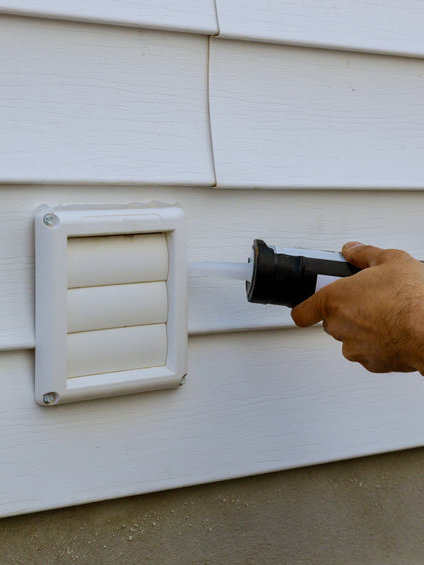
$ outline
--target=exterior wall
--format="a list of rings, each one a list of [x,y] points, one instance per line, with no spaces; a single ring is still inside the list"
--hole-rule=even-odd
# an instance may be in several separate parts
[[[286,46],[284,36],[271,45],[245,31],[242,40],[229,40],[236,32],[213,38],[223,13],[218,2],[218,20],[205,1],[190,25],[163,19],[165,0],[153,22],[123,8],[119,18],[110,12],[94,15],[83,2],[57,13],[48,3],[0,2],[0,11],[18,14],[1,16],[0,53],[0,182],[0,256],[3,264],[0,273],[0,434],[1,516],[232,478],[422,445],[424,420],[422,379],[413,374],[375,376],[341,358],[340,347],[319,329],[295,330],[285,309],[247,305],[240,281],[189,280],[189,372],[187,384],[178,391],[164,391],[46,409],[33,404],[34,294],[33,216],[38,205],[127,203],[154,200],[180,203],[186,213],[188,260],[246,260],[254,236],[282,245],[337,249],[347,239],[360,239],[388,247],[400,247],[424,258],[420,191],[424,188],[422,98],[424,86],[424,61],[400,56],[401,48],[386,55],[367,54],[368,45],[350,38],[344,46],[366,53],[341,52],[331,49]],[[195,2],[186,2],[187,13],[193,14]]]

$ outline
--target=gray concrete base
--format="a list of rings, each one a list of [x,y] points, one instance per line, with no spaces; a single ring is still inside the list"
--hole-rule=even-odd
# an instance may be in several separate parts
[[[77,562],[93,565],[117,564],[121,565],[261,565],[272,564],[403,565],[424,564],[424,449],[413,450],[206,485],[5,519],[0,522],[0,565],[21,564],[40,565]]]

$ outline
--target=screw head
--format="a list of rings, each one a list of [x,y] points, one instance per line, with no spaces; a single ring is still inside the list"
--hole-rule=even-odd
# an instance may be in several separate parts
[[[43,395],[43,403],[47,405],[50,405],[55,403],[57,399],[58,395],[54,392],[50,392]]]
[[[55,215],[51,213],[47,213],[43,218],[43,222],[46,226],[51,227],[55,225],[57,219]]]

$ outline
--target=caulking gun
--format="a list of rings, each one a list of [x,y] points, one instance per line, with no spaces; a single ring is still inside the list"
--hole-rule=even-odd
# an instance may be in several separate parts
[[[232,278],[246,281],[246,293],[248,301],[254,303],[282,305],[292,308],[312,295],[321,288],[340,278],[355,274],[359,269],[348,263],[341,253],[329,251],[321,251],[298,248],[287,248],[279,249],[273,246],[268,246],[263,240],[255,239],[252,248],[252,253],[247,263],[222,263],[206,262],[189,264],[189,276],[212,276]]]

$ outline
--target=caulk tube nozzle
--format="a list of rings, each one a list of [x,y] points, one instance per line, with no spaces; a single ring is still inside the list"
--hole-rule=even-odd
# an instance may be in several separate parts
[[[249,302],[282,305],[291,307],[298,302],[296,283],[300,280],[302,272],[301,258],[282,254],[278,254],[262,240],[256,239],[253,244],[253,273],[251,282],[246,283],[247,298]]]
[[[352,275],[359,270],[344,260],[340,254],[331,252],[320,252],[297,249],[287,249],[286,253],[277,251],[269,246],[262,240],[255,240],[253,244],[253,274],[251,282],[246,284],[246,289],[248,301],[257,303],[283,305],[291,308],[302,302],[315,293],[319,286],[321,275],[328,280]]]

